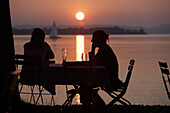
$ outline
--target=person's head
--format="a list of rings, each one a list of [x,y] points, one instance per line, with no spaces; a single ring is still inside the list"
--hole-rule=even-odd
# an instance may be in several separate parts
[[[42,29],[38,28],[35,28],[32,33],[31,39],[30,42],[32,48],[37,48],[41,47],[44,42],[45,37],[45,33]]]
[[[98,30],[94,32],[93,35],[91,42],[97,46],[95,47],[98,47],[103,44],[106,44],[107,39],[108,41],[109,34],[108,34],[102,30]]]

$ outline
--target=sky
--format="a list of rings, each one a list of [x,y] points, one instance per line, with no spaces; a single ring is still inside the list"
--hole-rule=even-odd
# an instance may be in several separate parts
[[[53,21],[55,21],[57,25],[97,25],[116,25],[137,26],[152,27],[157,25],[164,24],[170,24],[170,0],[10,0],[10,5],[12,24],[13,26],[29,24],[32,25],[52,25]],[[75,19],[75,15],[77,11],[81,11],[85,13],[85,18],[83,21],[79,21]]]

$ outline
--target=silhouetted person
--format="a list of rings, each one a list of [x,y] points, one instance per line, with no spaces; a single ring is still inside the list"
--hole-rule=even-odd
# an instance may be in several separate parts
[[[108,34],[101,30],[98,30],[93,33],[92,41],[91,39],[92,45],[91,52],[89,52],[90,61],[94,64],[97,65],[101,65],[106,67],[108,71],[110,80],[112,86],[112,90],[117,90],[115,89],[121,88],[122,84],[122,83],[118,77],[118,61],[116,56],[111,47],[106,43],[109,38],[109,34]],[[97,53],[95,56],[95,49],[98,48],[99,48]]]
[[[30,42],[27,42],[24,46],[24,55],[40,56],[41,58],[41,64],[40,69],[41,75],[40,75],[42,79],[45,79],[46,71],[49,65],[49,59],[53,59],[54,58],[54,54],[47,42],[44,41],[45,37],[45,34],[43,30],[39,28],[35,28],[32,33],[32,36]],[[32,67],[34,70],[34,65],[31,66],[23,65],[21,73],[21,77],[23,73],[24,74],[25,74],[24,72],[25,70],[29,70],[30,68],[30,72],[29,74],[33,73],[34,75],[34,72],[31,72]],[[27,72],[28,74],[28,71]]]

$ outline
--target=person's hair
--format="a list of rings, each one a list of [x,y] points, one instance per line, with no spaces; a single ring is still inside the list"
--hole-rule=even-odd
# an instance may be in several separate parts
[[[45,37],[45,33],[42,29],[38,28],[35,28],[32,33],[32,36],[30,42],[30,48],[33,48],[31,49],[36,48],[41,48],[44,42]]]
[[[108,34],[102,30],[98,30],[94,32],[93,33],[93,37],[97,38],[98,40],[102,42],[106,42],[106,40],[109,40],[109,34]]]

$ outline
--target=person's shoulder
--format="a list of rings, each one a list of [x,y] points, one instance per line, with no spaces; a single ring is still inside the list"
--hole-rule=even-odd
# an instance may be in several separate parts
[[[44,42],[45,47],[46,46],[48,46],[50,45],[46,42]]]
[[[106,46],[106,47],[112,49],[107,43]]]
[[[112,47],[108,45],[107,44],[107,48],[112,51],[113,51]]]
[[[30,44],[30,42],[28,42],[24,44],[24,47],[28,47]]]
[[[113,53],[114,55],[113,49],[111,48],[112,47],[107,44],[106,47],[106,51],[110,52],[108,53]]]
[[[50,49],[51,48],[49,44],[46,42],[44,42],[44,47],[48,49]]]
[[[107,44],[101,48],[103,49],[101,50],[105,50],[103,51],[108,50],[112,50],[112,48]]]

